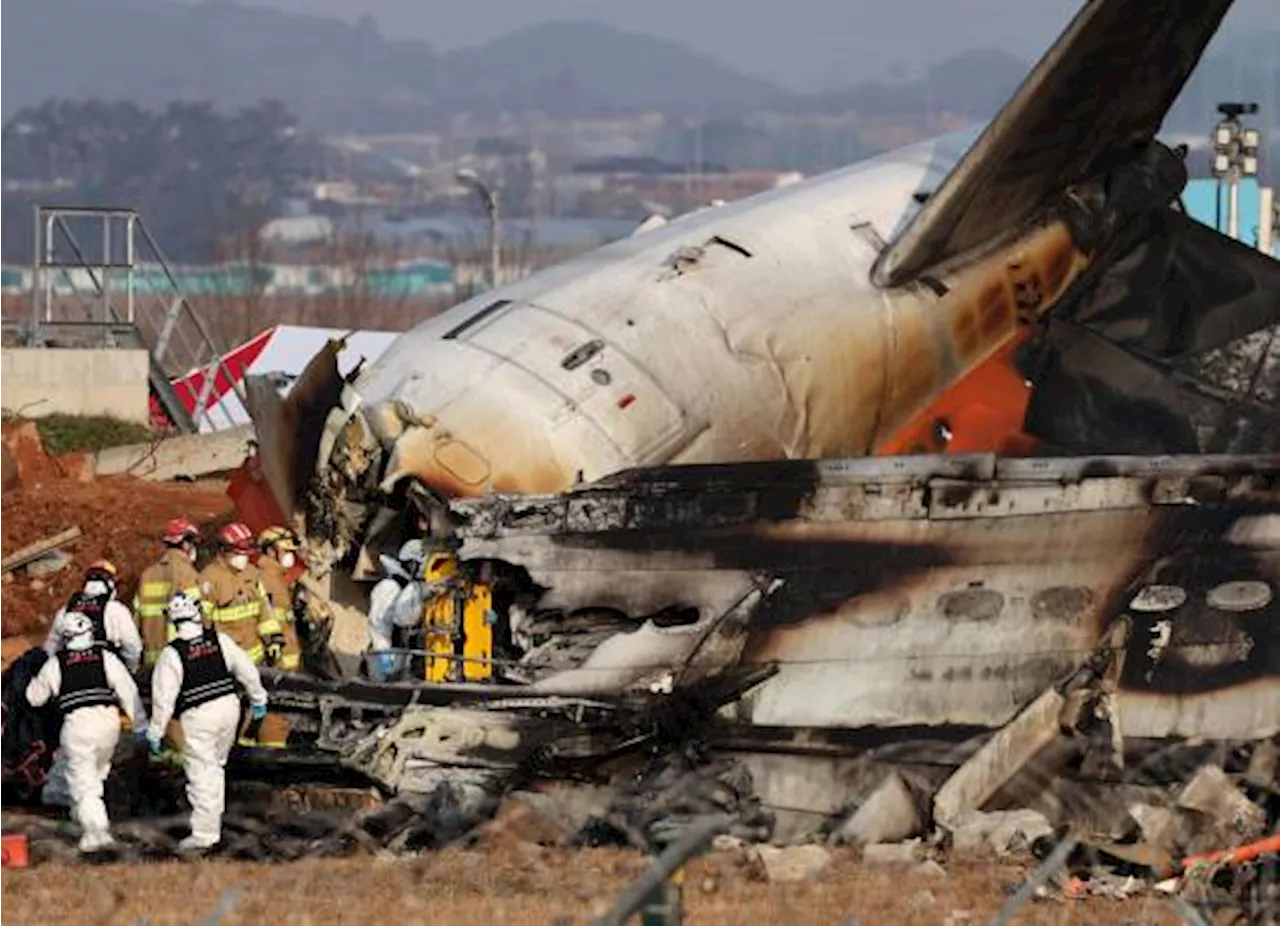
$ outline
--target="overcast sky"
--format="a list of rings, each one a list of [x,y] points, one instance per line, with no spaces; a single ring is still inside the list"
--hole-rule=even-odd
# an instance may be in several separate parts
[[[1004,48],[1030,60],[1038,58],[1080,6],[1080,0],[444,0],[240,0],[244,3],[353,19],[371,13],[384,34],[426,39],[440,49],[477,44],[517,28],[554,19],[585,19],[675,39],[738,70],[766,77],[796,89],[817,89],[884,74],[889,66],[897,63],[911,72],[956,52],[983,46]],[[1280,0],[1237,0],[1227,25],[1280,28]]]

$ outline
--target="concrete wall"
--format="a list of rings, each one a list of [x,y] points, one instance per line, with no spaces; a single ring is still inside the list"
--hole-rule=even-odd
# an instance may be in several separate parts
[[[0,400],[5,410],[28,417],[39,417],[56,413],[80,415],[109,415],[123,420],[148,423],[148,353],[142,350],[107,349],[15,348],[0,350]]]
[[[184,478],[196,478],[237,468],[244,462],[248,453],[248,444],[254,437],[253,425],[243,425],[218,432],[170,437],[156,444],[145,444],[108,448],[98,452],[95,458],[95,473],[100,476],[125,474],[151,481],[163,481]]]

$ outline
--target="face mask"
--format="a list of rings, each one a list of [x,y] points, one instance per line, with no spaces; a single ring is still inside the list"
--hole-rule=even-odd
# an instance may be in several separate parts
[[[283,551],[280,556],[279,561],[282,567],[287,570],[292,568],[295,565],[296,559],[294,552],[290,551]]]
[[[228,559],[229,566],[236,571],[242,571],[247,568],[249,561],[249,555],[237,553],[230,556]]]
[[[175,625],[175,632],[178,638],[184,640],[192,640],[201,636],[203,632],[203,627],[199,621],[183,620]]]
[[[186,554],[189,558],[190,562],[195,563],[198,555],[197,550],[193,547],[186,547]]]

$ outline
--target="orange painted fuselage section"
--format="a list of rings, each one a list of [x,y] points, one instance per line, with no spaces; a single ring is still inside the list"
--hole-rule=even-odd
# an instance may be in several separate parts
[[[933,402],[876,448],[876,454],[885,456],[912,454],[993,452],[1005,456],[1027,456],[1034,452],[1038,443],[1022,430],[1031,390],[1014,363],[1014,353],[1027,337],[1020,331],[987,359],[963,376]]]

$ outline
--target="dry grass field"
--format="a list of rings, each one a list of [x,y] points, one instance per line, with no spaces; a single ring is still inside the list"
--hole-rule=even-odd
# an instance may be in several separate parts
[[[232,910],[218,921],[224,926],[251,924],[424,923],[527,926],[587,922],[604,911],[646,863],[637,853],[613,849],[556,850],[518,843],[482,850],[446,850],[408,859],[359,858],[271,865],[218,861],[40,868],[6,872],[2,882],[3,910],[11,924],[193,924],[201,922],[229,889],[241,891]],[[1005,888],[1026,876],[1030,864],[979,861],[948,864],[945,876],[931,876],[903,866],[862,866],[855,850],[835,850],[835,863],[817,882],[768,884],[735,852],[716,852],[689,865],[685,887],[685,919],[688,924],[900,924],[985,923],[1001,904]],[[1157,898],[1133,898],[1120,902],[1093,898],[1079,901],[1041,900],[1025,907],[1014,922],[1044,924],[1174,924],[1180,920]]]

